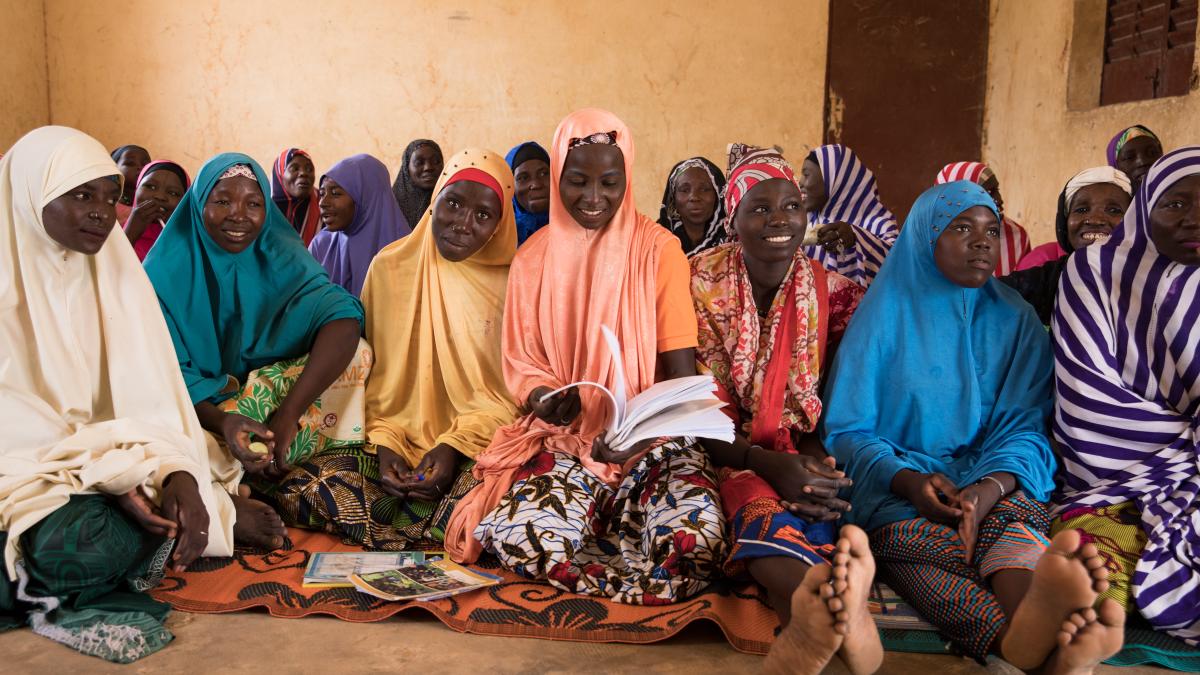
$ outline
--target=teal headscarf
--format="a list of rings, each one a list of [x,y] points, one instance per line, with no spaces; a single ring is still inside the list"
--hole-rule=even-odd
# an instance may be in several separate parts
[[[967,209],[983,205],[996,213],[995,204],[981,187],[965,180],[932,187],[917,199],[893,249],[856,312],[840,344],[829,375],[823,431],[825,447],[853,481],[848,497],[853,507],[846,519],[869,530],[918,516],[911,504],[890,492],[891,480],[902,468],[924,473],[941,472],[960,487],[974,483],[990,472],[1005,471],[1014,474],[1025,493],[1035,500],[1046,500],[1052,488],[1055,463],[1046,434],[1046,421],[1051,408],[1053,364],[1048,336],[1033,310],[1015,291],[991,278],[979,289],[964,288],[948,280],[936,266],[933,253],[936,240],[954,218]]]
[[[269,197],[271,184],[258,163],[241,153],[223,153],[207,161],[177,207],[143,265],[154,286],[173,339],[175,349],[193,404],[205,400],[215,403],[229,397],[229,377],[242,383],[251,370],[285,359],[298,357],[308,352],[320,327],[336,319],[353,318],[362,323],[365,316],[360,302],[342,288],[331,283],[327,273],[308,252],[297,233]],[[264,197],[266,219],[258,236],[248,248],[237,254],[228,253],[213,240],[204,228],[203,207],[224,171],[240,163],[251,167]]]

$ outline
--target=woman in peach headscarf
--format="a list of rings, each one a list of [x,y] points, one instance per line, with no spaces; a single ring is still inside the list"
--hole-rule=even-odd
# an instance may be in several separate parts
[[[723,524],[712,467],[703,451],[687,439],[662,439],[620,453],[609,449],[600,436],[612,411],[604,395],[593,388],[573,388],[544,400],[553,389],[584,379],[613,386],[614,368],[600,326],[612,327],[622,346],[628,396],[636,395],[657,381],[695,374],[696,321],[690,297],[688,264],[676,237],[637,211],[630,190],[634,145],[628,128],[610,112],[586,108],[569,115],[559,126],[553,141],[550,222],[527,241],[513,261],[507,295],[502,345],[504,374],[509,391],[530,413],[499,430],[473,471],[482,484],[464,498],[451,518],[445,547],[456,560],[471,561],[488,548],[508,567],[530,578],[545,578],[560,588],[636,604],[665,604],[695,593],[717,574],[724,555]]]

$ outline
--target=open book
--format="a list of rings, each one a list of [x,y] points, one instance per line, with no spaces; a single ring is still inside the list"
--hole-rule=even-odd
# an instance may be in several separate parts
[[[349,580],[360,591],[390,601],[405,601],[410,600],[429,601],[443,598],[498,584],[502,581],[499,577],[461,566],[448,560],[438,560],[433,562],[410,565],[390,570],[352,575]]]
[[[699,375],[668,380],[654,384],[630,400],[626,400],[626,379],[621,349],[616,336],[607,326],[602,326],[603,335],[612,356],[615,372],[612,391],[598,383],[587,381],[578,382],[562,387],[543,396],[543,401],[571,387],[588,386],[600,389],[613,404],[614,413],[611,417],[604,438],[610,449],[617,451],[627,451],[639,442],[647,439],[685,437],[707,438],[731,442],[735,439],[733,421],[720,410],[726,404],[715,395],[718,386],[710,375]]]

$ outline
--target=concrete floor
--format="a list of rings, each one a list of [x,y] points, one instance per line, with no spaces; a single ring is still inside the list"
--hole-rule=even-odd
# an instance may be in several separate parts
[[[24,630],[0,634],[0,673],[125,673],[182,673],[201,672],[246,673],[420,673],[424,675],[470,672],[501,673],[750,673],[759,671],[763,658],[739,653],[727,645],[715,625],[694,626],[672,640],[652,645],[592,644],[458,634],[433,619],[410,614],[379,623],[354,624],[327,617],[281,620],[258,612],[206,615],[173,612],[168,622],[177,639],[161,652],[129,666],[117,666],[80,654]],[[988,672],[1008,674],[1018,672],[1001,662],[984,669],[969,661],[952,657],[887,653],[882,674],[951,675]],[[1102,667],[1097,673],[1109,675],[1165,675],[1168,670]]]

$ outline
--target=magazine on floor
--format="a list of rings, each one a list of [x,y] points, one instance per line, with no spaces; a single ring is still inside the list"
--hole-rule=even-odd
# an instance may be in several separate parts
[[[606,326],[602,326],[603,335],[613,360],[615,371],[612,390],[599,383],[585,381],[569,384],[542,396],[543,401],[571,387],[588,386],[600,389],[612,403],[614,412],[610,419],[605,437],[610,449],[617,452],[629,450],[639,442],[647,439],[689,437],[714,439],[732,443],[734,439],[734,428],[732,420],[720,410],[727,405],[716,396],[717,385],[711,375],[698,375],[667,380],[656,383],[630,400],[626,400],[626,378],[621,348],[615,334]]]
[[[406,601],[410,600],[431,601],[499,584],[500,577],[467,568],[448,560],[444,559],[425,563],[412,565],[389,570],[353,575],[349,579],[360,591],[390,601]]]
[[[354,587],[349,578],[355,574],[364,574],[388,570],[444,559],[444,553],[440,552],[406,551],[398,552],[317,552],[313,553],[305,570],[302,587]]]

